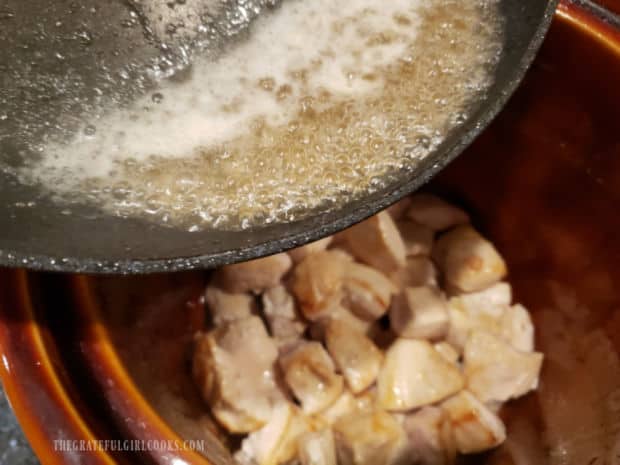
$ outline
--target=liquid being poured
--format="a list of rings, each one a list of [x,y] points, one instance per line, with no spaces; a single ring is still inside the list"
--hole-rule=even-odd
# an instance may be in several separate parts
[[[448,131],[465,118],[468,101],[487,88],[492,65],[501,45],[501,28],[495,0],[396,0],[378,3],[374,0],[289,0],[254,23],[247,37],[216,60],[194,62],[192,76],[180,83],[167,83],[126,110],[115,110],[98,119],[84,122],[84,128],[70,143],[50,143],[44,147],[42,159],[22,173],[24,178],[47,186],[66,200],[80,191],[114,214],[145,216],[195,229],[214,226],[233,229],[299,218],[318,208],[330,208],[381,186],[391,172],[410,169],[442,141]]]

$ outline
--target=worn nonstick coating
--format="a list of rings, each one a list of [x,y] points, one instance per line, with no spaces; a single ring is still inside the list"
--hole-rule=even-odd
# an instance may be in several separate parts
[[[0,264],[48,270],[105,273],[134,273],[174,271],[213,266],[245,260],[288,249],[333,233],[368,217],[418,188],[464,150],[502,108],[521,80],[540,46],[552,18],[557,0],[501,0],[501,8],[506,20],[506,39],[492,87],[475,105],[468,120],[449,134],[444,143],[418,166],[413,175],[409,173],[383,190],[331,212],[315,215],[301,221],[234,232],[212,230],[194,233],[160,226],[136,219],[117,218],[93,210],[92,206],[72,207],[68,216],[63,208],[41,194],[21,185],[8,173],[0,173]],[[79,12],[88,13],[89,3],[97,8],[96,14],[91,14],[89,21],[101,21],[112,16],[126,13],[133,0],[76,2],[43,0],[8,0],[8,8],[0,7],[0,42],[5,44],[37,25],[18,21],[29,9],[49,18],[53,18],[53,9],[80,5]],[[131,31],[109,36],[114,40],[129,40],[132,45],[128,53],[160,56],[160,51],[154,52],[158,31],[148,27],[148,17],[137,17],[143,27],[140,37],[131,37]],[[7,63],[11,47],[0,48],[0,92],[14,86]],[[0,137],[0,156],[4,160],[18,159],[15,149]],[[178,1],[179,8],[171,11],[181,14],[188,1]],[[7,122],[0,119],[0,136],[7,131]],[[89,36],[74,33],[74,39],[88,41]],[[145,23],[153,39],[144,41]],[[53,103],[43,102],[40,110],[53,108]],[[14,205],[26,205],[35,199],[35,206],[19,207]],[[218,39],[217,33],[210,37],[215,44]],[[88,18],[81,18],[82,25]]]

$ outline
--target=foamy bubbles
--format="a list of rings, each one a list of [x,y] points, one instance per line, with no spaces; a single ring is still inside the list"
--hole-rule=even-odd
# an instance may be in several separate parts
[[[488,67],[499,46],[498,26],[486,18],[486,29],[479,25],[492,0],[392,0],[384,3],[373,0],[288,0],[273,12],[257,20],[246,39],[227,50],[216,62],[195,62],[191,78],[179,83],[166,83],[125,110],[115,110],[85,124],[72,142],[45,146],[41,162],[25,176],[63,195],[85,190],[106,209],[120,215],[145,215],[159,221],[172,221],[194,229],[207,225],[234,228],[298,218],[313,208],[334,205],[379,186],[386,172],[408,168],[436,146],[454,123],[454,115],[463,112],[468,99],[488,85]]]

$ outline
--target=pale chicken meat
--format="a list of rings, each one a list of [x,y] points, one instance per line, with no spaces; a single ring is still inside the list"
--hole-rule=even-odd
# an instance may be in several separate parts
[[[253,316],[248,318],[225,323],[208,333],[200,333],[196,337],[192,369],[194,378],[205,400],[210,406],[215,417],[228,431],[236,433],[246,433],[259,429],[270,419],[275,405],[285,398],[277,388],[273,366],[277,358],[277,350],[274,342],[268,335],[260,318]]]
[[[326,316],[316,321],[311,327],[310,332],[312,337],[317,340],[324,340],[325,329],[331,320],[337,320],[342,322],[349,327],[367,335],[373,326],[374,322],[375,321],[362,318],[355,314],[349,309],[341,305],[336,305],[330,309],[329,315]]]
[[[378,319],[384,315],[388,309],[393,295],[397,290],[395,285],[387,276],[371,267],[357,263],[347,263],[345,267],[343,284],[344,296],[343,304],[361,318],[369,320],[374,320]]]
[[[411,197],[406,197],[390,206],[386,210],[392,217],[395,221],[402,219],[405,215],[410,206],[411,202]]]
[[[256,306],[254,297],[246,293],[230,293],[211,285],[205,290],[205,300],[212,322],[215,326],[219,326],[227,322],[246,318],[256,313]]]
[[[512,299],[512,290],[510,285],[505,282],[499,282],[479,291],[466,293],[459,293],[451,297],[451,302],[455,305],[462,307],[472,313],[484,313],[496,316],[503,312],[504,308],[511,305]]]
[[[308,256],[295,268],[292,281],[293,292],[299,303],[301,311],[308,320],[313,321],[328,315],[331,308],[339,303],[342,298],[342,288],[345,270],[348,260],[343,253],[331,251],[322,251]]]
[[[443,356],[445,360],[449,362],[449,363],[458,364],[460,357],[459,352],[449,343],[445,341],[441,341],[433,345],[434,349],[441,355]]]
[[[350,327],[341,321],[337,320],[331,320],[326,327],[325,336],[325,341],[328,351],[351,391],[356,394],[360,393],[372,385],[376,380],[382,361],[382,353],[366,335]]]
[[[224,290],[234,293],[253,292],[258,293],[264,290],[279,285],[283,277],[292,268],[292,261],[289,255],[285,253],[281,253],[266,257],[241,263],[221,267],[214,274],[213,281]]]
[[[329,429],[324,429],[320,431],[307,433],[299,437],[298,442],[298,456],[301,465],[338,465],[336,454],[335,442],[333,432]]]
[[[264,292],[262,296],[262,306],[263,314],[268,325],[271,335],[276,341],[279,347],[284,347],[300,339],[306,329],[307,325],[298,314],[293,297],[283,285],[279,285]]]
[[[485,239],[474,229],[468,225],[458,227],[441,236],[437,241],[433,253],[434,258],[443,273],[446,283],[463,292],[472,292],[484,289],[499,281],[506,276],[507,271],[506,264],[493,245]]]
[[[196,333],[192,367],[193,377],[214,418],[228,433],[244,435],[234,456],[240,465],[451,465],[457,462],[457,454],[478,453],[500,445],[507,433],[498,415],[504,403],[536,389],[543,358],[534,348],[534,327],[528,309],[514,302],[510,285],[502,280],[507,272],[505,263],[493,245],[471,227],[467,213],[429,194],[417,194],[348,230],[280,255],[218,269],[204,295],[209,318],[196,318],[198,331],[205,324],[212,330]]]
[[[242,441],[241,448],[235,458],[244,465],[276,465],[288,462],[298,455],[299,438],[310,431],[312,427],[311,421],[302,414],[294,405],[283,403],[275,407],[271,418],[261,429],[250,434]]]
[[[333,426],[337,452],[338,461],[340,465],[399,465],[403,462],[399,452],[406,440],[406,436],[402,427],[393,416],[381,410],[377,410],[369,412],[355,412],[349,415],[341,417]]]
[[[318,414],[318,418],[319,418],[329,425],[333,425],[339,418],[350,414],[358,410],[358,404],[354,395],[346,388],[345,388],[337,399],[328,407]]]
[[[405,266],[406,251],[404,242],[392,217],[384,211],[345,231],[348,247],[357,259],[376,268],[382,272],[388,274]]]
[[[481,291],[457,295],[449,299],[448,303],[451,323],[446,340],[461,351],[471,331],[476,330],[482,330],[494,333],[503,337],[505,332],[503,328],[506,324],[502,322],[504,315],[509,308],[512,298],[511,287],[506,283],[501,282]]]
[[[524,352],[532,352],[534,349],[534,327],[529,313],[523,305],[517,304],[505,310],[500,319],[501,334],[504,340],[511,344],[514,348]]]
[[[417,194],[412,197],[406,216],[420,224],[426,226],[435,231],[440,231],[449,229],[449,228],[469,222],[469,215],[461,209],[431,194]]]
[[[410,463],[424,465],[450,465],[454,462],[456,451],[450,418],[443,409],[433,406],[427,406],[411,414],[407,414],[403,420],[403,426],[408,438],[410,453]]]
[[[288,251],[288,253],[292,259],[295,264],[297,264],[304,260],[307,256],[312,254],[326,250],[333,241],[333,236],[327,237],[306,245]]]
[[[524,395],[537,387],[541,367],[544,355],[534,352],[521,352],[494,335],[483,331],[473,331],[467,341],[464,351],[464,373],[467,379],[467,388],[483,402],[504,401]]]
[[[450,421],[457,450],[464,454],[477,453],[499,446],[506,438],[506,429],[501,419],[469,391],[464,390],[441,404],[441,408],[447,413]]]
[[[429,256],[433,247],[434,237],[434,231],[428,227],[411,220],[402,220],[397,222],[397,226],[403,239],[407,256]]]
[[[436,286],[438,273],[434,264],[428,257],[419,256],[408,257],[406,261],[405,266],[390,274],[390,278],[398,288],[425,286]]]
[[[284,381],[294,396],[301,404],[303,412],[310,415],[320,412],[334,403],[343,391],[344,382],[342,377],[337,374],[334,363],[322,345],[317,342],[302,343],[302,344],[280,357],[279,362]]]
[[[395,297],[389,312],[390,321],[393,331],[401,337],[436,340],[444,336],[448,330],[449,324],[448,306],[445,298],[438,289],[428,286],[409,287]]]
[[[394,342],[385,355],[384,363],[379,374],[377,383],[379,404],[388,411],[406,411],[440,401],[462,389],[464,385],[464,379],[458,368],[444,359],[428,341],[401,338]]]

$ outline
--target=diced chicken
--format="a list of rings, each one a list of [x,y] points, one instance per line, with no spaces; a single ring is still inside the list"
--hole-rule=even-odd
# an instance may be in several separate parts
[[[437,271],[432,261],[426,257],[418,256],[416,257],[408,257],[406,261],[405,267],[398,270],[390,274],[390,277],[397,287],[401,289],[406,287],[433,286],[437,286]]]
[[[285,346],[299,339],[303,334],[306,328],[306,324],[301,319],[296,311],[294,299],[284,286],[280,285],[267,290],[262,296],[263,308],[263,313],[268,324],[272,336],[277,342],[279,346]]]
[[[394,220],[399,220],[403,218],[410,206],[411,202],[411,198],[408,196],[395,203],[385,210],[391,215]]]
[[[437,242],[433,252],[434,257],[449,284],[463,292],[472,292],[481,290],[494,284],[506,276],[507,271],[505,262],[491,243],[485,239],[475,230],[470,225],[458,227],[440,237]]]
[[[245,318],[250,316],[256,312],[256,306],[253,296],[246,293],[242,293],[232,294],[211,285],[207,287],[205,294],[205,300],[210,314],[211,320],[215,326],[219,326],[227,322]]]
[[[365,390],[375,382],[382,362],[382,353],[366,335],[348,326],[344,322],[332,319],[327,326],[325,336],[326,346],[338,369],[343,375],[351,391],[356,394]]]
[[[501,419],[471,393],[471,392],[464,390],[444,402],[441,406],[449,416],[456,445],[458,451],[464,454],[481,452],[495,447],[504,442],[506,435],[505,427]]]
[[[294,249],[288,251],[288,253],[291,257],[294,263],[297,264],[304,260],[307,256],[312,254],[326,250],[333,240],[333,236],[330,236],[319,240]]]
[[[447,303],[440,291],[433,287],[423,286],[419,287],[408,287],[400,294],[395,297],[389,312],[391,326],[394,332],[401,337],[428,339],[438,339],[445,335],[449,326],[449,319]]]
[[[355,313],[363,319],[374,320],[378,319],[385,314],[390,304],[393,295],[397,289],[390,279],[380,272],[368,266],[352,262],[346,265],[344,276],[344,305],[351,309]]]
[[[309,422],[298,411],[294,406],[288,403],[282,403],[275,408],[273,414],[268,423],[259,430],[250,434],[242,442],[241,448],[236,458],[242,463],[261,465],[279,465],[292,459],[297,455],[299,438],[309,430]]]
[[[406,215],[409,218],[436,231],[440,231],[469,222],[469,215],[459,208],[446,202],[438,197],[428,194],[417,194],[411,197],[411,203]]]
[[[257,430],[271,418],[275,404],[282,401],[283,397],[276,385],[274,378],[273,365],[277,357],[277,350],[273,341],[268,335],[260,318],[253,316],[244,319],[228,322],[208,333],[202,333],[196,336],[192,370],[194,378],[204,398],[210,406],[215,418],[231,433],[245,433]]]
[[[345,231],[348,246],[356,258],[376,268],[384,273],[388,274],[405,265],[406,252],[404,243],[393,219],[387,212],[384,211]]]
[[[387,351],[384,362],[378,378],[378,402],[383,408],[393,411],[405,411],[431,404],[439,401],[461,390],[464,385],[464,379],[457,367],[444,359],[427,341],[410,339],[398,339]]]
[[[258,259],[221,267],[215,273],[213,278],[215,283],[223,289],[229,292],[236,293],[240,293],[252,291],[257,293],[274,286],[278,285],[283,277],[292,268],[292,261],[289,255],[285,253],[281,253]]]
[[[336,305],[329,310],[329,314],[313,323],[310,328],[310,335],[313,339],[322,341],[325,337],[325,331],[327,326],[331,320],[337,320],[342,322],[349,327],[358,331],[364,334],[368,333],[374,322],[372,321],[363,319],[356,315],[350,310],[341,305]]]
[[[343,253],[332,251],[324,251],[309,255],[295,268],[293,276],[293,291],[300,305],[302,313],[307,319],[314,321],[329,314],[330,309],[339,303],[342,298],[342,287],[345,270],[348,261]]]
[[[393,465],[400,464],[402,459],[398,453],[406,441],[406,437],[402,426],[389,414],[381,410],[377,410],[370,412],[357,412],[340,418],[333,427],[336,444],[338,463],[342,465]]]
[[[514,348],[524,352],[532,352],[534,349],[534,327],[529,313],[526,308],[518,304],[507,309],[501,316],[500,323],[503,339],[510,343]]]
[[[335,442],[331,429],[325,429],[321,431],[308,433],[301,436],[298,440],[298,454],[301,465],[337,465]]]
[[[489,333],[481,331],[473,331],[467,341],[464,352],[464,372],[467,379],[468,389],[483,402],[504,401],[521,396],[536,388],[543,359],[543,355],[539,353],[527,353],[516,350],[510,345],[499,338]]]
[[[355,405],[357,410],[366,412],[377,409],[377,392],[376,387],[371,387],[373,388],[368,389],[362,393],[354,396]]]
[[[303,411],[310,415],[318,413],[333,404],[343,391],[344,382],[341,376],[336,374],[333,361],[320,343],[310,342],[301,345],[280,357],[280,364],[285,382],[297,400],[301,403]]]
[[[458,363],[460,356],[458,351],[450,344],[447,342],[443,341],[434,344],[434,348],[438,353],[444,357],[444,359],[451,363],[456,364]]]
[[[506,332],[503,328],[508,322],[502,323],[503,315],[508,311],[512,296],[509,284],[501,282],[494,285],[482,291],[457,295],[449,300],[450,327],[446,340],[461,352],[471,330],[484,330],[503,337]]]
[[[455,302],[471,311],[478,312],[485,312],[491,314],[503,311],[506,306],[510,306],[512,301],[512,290],[510,284],[503,282],[499,282],[479,291],[456,295],[451,299]]]
[[[329,425],[333,425],[339,418],[350,414],[356,411],[358,406],[356,398],[351,393],[348,389],[345,388],[335,402],[333,403],[327,408],[321,412],[318,416]]]
[[[455,445],[452,435],[451,423],[447,414],[439,407],[427,406],[411,414],[406,415],[403,425],[409,441],[410,457],[410,463],[424,465],[449,465],[453,463],[456,455]]]
[[[434,238],[434,231],[430,228],[410,220],[397,221],[397,226],[404,241],[406,253],[407,256],[429,256],[432,249]]]

